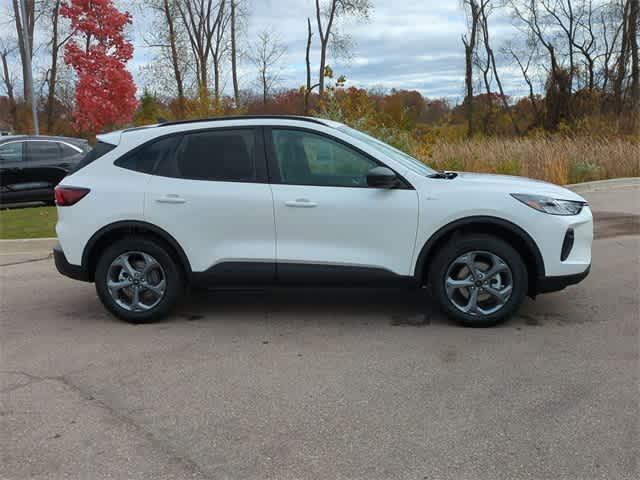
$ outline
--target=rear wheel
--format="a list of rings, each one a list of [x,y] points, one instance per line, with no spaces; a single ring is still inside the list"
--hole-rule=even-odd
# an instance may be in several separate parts
[[[166,250],[164,246],[152,239],[144,237],[130,237],[117,242],[105,250],[98,262],[95,274],[95,284],[98,295],[105,307],[121,319],[133,323],[143,323],[157,320],[165,316],[176,303],[182,290],[182,275],[179,267]]]
[[[441,308],[449,317],[466,326],[475,327],[487,327],[495,325],[509,318],[520,306],[526,294],[528,287],[527,271],[524,262],[516,250],[501,239],[485,235],[474,235],[455,238],[439,251],[429,273],[429,281],[433,295]]]

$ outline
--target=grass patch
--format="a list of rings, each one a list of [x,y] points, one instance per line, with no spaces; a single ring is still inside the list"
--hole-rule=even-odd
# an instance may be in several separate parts
[[[56,207],[31,207],[29,208],[22,208],[6,209],[0,210],[0,239],[40,238],[49,237],[55,237],[55,226],[57,219]]]

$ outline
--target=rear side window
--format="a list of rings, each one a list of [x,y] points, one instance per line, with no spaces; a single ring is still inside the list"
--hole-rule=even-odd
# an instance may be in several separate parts
[[[172,136],[149,143],[135,150],[131,153],[122,157],[115,162],[115,165],[124,168],[144,173],[153,173],[157,164],[172,155],[181,138],[180,136]]]
[[[57,142],[41,141],[30,141],[26,143],[27,151],[27,161],[56,161],[60,159],[61,152],[60,151]]]
[[[94,148],[85,154],[85,155],[70,173],[74,173],[88,165],[104,155],[108,153],[115,148],[115,145],[110,144],[105,142],[98,142]]]
[[[227,130],[222,130],[185,134],[174,156],[160,164],[156,172],[157,175],[179,178],[197,180],[241,182],[257,182],[256,155],[256,144],[255,131],[251,129]]]

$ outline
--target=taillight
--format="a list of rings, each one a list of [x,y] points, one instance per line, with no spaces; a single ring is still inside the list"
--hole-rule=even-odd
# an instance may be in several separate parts
[[[90,191],[88,188],[74,187],[57,186],[55,189],[55,202],[57,206],[70,206],[75,204],[87,195]]]

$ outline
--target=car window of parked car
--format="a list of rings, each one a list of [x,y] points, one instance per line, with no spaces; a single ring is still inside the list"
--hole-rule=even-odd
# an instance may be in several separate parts
[[[75,149],[68,145],[64,143],[58,143],[58,145],[61,151],[61,154],[63,158],[67,158],[82,154],[82,152]]]
[[[229,129],[185,134],[175,154],[159,164],[156,174],[163,176],[196,180],[243,182],[253,182],[257,180],[256,165],[256,144],[255,133],[253,129],[230,130]]]
[[[0,162],[14,162],[23,160],[23,154],[24,142],[8,142],[0,145]]]
[[[80,160],[71,173],[77,172],[79,170],[83,168],[104,155],[113,150],[117,146],[104,142],[98,142],[94,148],[86,153],[84,157]]]
[[[152,173],[155,169],[157,164],[166,157],[172,155],[182,136],[172,136],[148,143],[136,149],[131,153],[122,157],[115,162],[116,166],[144,173]]]
[[[286,184],[349,187],[367,187],[366,175],[369,170],[377,166],[375,162],[351,148],[325,136],[305,131],[297,130],[273,129],[272,134],[273,152],[276,158],[281,178],[281,182]]]
[[[60,152],[57,142],[45,141],[28,141],[26,144],[26,154],[27,161],[56,161],[60,159]]]

